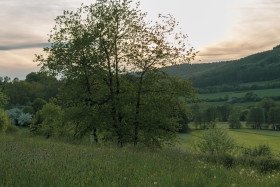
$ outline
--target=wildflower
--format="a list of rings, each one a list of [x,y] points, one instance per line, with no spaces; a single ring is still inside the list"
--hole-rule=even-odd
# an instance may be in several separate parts
[[[252,171],[251,170],[251,174],[254,174],[256,172]]]
[[[232,184],[233,187],[237,184]]]
[[[157,182],[154,182],[154,185],[157,185]]]
[[[214,179],[216,179],[216,176],[214,176]]]
[[[274,177],[274,175],[271,176]]]
[[[268,178],[271,178],[269,175]]]

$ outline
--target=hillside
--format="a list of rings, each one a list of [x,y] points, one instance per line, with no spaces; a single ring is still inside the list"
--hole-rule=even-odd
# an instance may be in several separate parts
[[[175,66],[168,68],[168,73],[173,75],[182,77],[182,78],[187,80],[192,81],[194,86],[202,88],[204,87],[221,85],[225,84],[229,84],[231,85],[252,82],[279,80],[280,70],[280,45],[275,47],[271,50],[254,54],[238,60],[222,62],[203,64],[183,65]]]

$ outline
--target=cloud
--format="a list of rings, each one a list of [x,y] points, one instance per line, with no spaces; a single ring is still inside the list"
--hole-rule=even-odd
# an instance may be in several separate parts
[[[239,9],[240,13],[238,17],[236,17],[235,22],[229,29],[225,37],[214,43],[207,45],[200,49],[201,53],[198,55],[198,59],[204,62],[220,61],[238,59],[249,55],[255,53],[271,49],[275,46],[280,44],[280,26],[279,22],[280,18],[280,1],[272,0],[260,0],[256,3],[247,5]]]
[[[39,43],[35,44],[26,44],[18,45],[4,46],[0,46],[0,51],[3,50],[11,50],[20,49],[35,48],[41,48],[48,47],[51,45],[48,43]]]

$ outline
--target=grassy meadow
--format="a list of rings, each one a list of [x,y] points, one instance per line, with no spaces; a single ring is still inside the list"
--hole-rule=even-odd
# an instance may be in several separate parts
[[[0,186],[101,186],[265,186],[278,186],[280,182],[280,177],[278,172],[265,174],[261,174],[254,171],[250,168],[246,168],[237,166],[231,169],[228,169],[219,164],[214,164],[206,162],[190,153],[176,149],[167,148],[162,150],[151,150],[140,147],[136,148],[130,147],[119,148],[112,146],[80,145],[71,144],[59,141],[49,140],[38,138],[33,138],[22,136],[6,135],[0,134]]]
[[[239,145],[240,146],[253,148],[258,145],[263,144],[269,145],[272,150],[272,153],[280,156],[280,132],[278,131],[267,130],[267,129],[262,130],[258,130],[249,128],[245,128],[245,123],[243,123],[243,128],[241,129],[229,129],[229,135],[234,138]],[[180,134],[181,142],[179,146],[183,149],[192,149],[193,142],[194,142],[199,139],[203,130],[195,130],[195,128],[191,125],[192,130],[191,133],[187,134]],[[228,124],[225,122],[219,122],[217,125],[218,128],[223,128],[228,129]]]

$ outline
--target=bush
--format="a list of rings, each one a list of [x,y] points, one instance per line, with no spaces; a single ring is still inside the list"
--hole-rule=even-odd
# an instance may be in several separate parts
[[[32,119],[32,115],[28,113],[23,113],[19,116],[18,120],[18,124],[21,126],[27,126],[31,123]]]
[[[64,131],[63,124],[63,112],[60,107],[50,103],[47,104],[42,107],[42,110],[38,111],[30,126],[30,130],[32,134],[37,135],[42,135],[48,138],[48,137],[53,136],[60,136],[62,130],[63,131]]]
[[[11,126],[11,121],[9,117],[2,108],[1,110],[0,108],[0,132],[6,132],[7,129],[10,124]]]
[[[12,121],[13,124],[15,125],[19,125],[18,123],[20,115],[22,114],[22,110],[18,108],[13,108],[11,109],[6,111],[6,112],[10,117]]]
[[[193,145],[195,145],[195,149],[199,150],[199,151],[207,154],[216,155],[228,153],[231,153],[236,147],[236,141],[228,135],[227,131],[223,129],[214,128],[214,129],[205,130],[205,131],[202,135],[201,140],[200,140]]]
[[[275,159],[273,159],[269,157],[262,157],[257,160],[257,168],[260,172],[264,173],[268,172],[272,172],[274,170],[279,170],[280,168],[280,161]]]
[[[12,124],[11,124],[9,125],[8,126],[6,132],[6,133],[11,134],[15,134],[19,131],[18,127]]]
[[[259,145],[259,146],[254,148],[254,149],[249,148],[245,148],[243,149],[243,153],[246,157],[246,155],[255,157],[262,156],[267,156],[271,155],[271,148],[267,145],[263,144],[265,145]]]
[[[22,111],[24,113],[28,113],[33,115],[34,114],[34,110],[32,106],[25,106]]]

